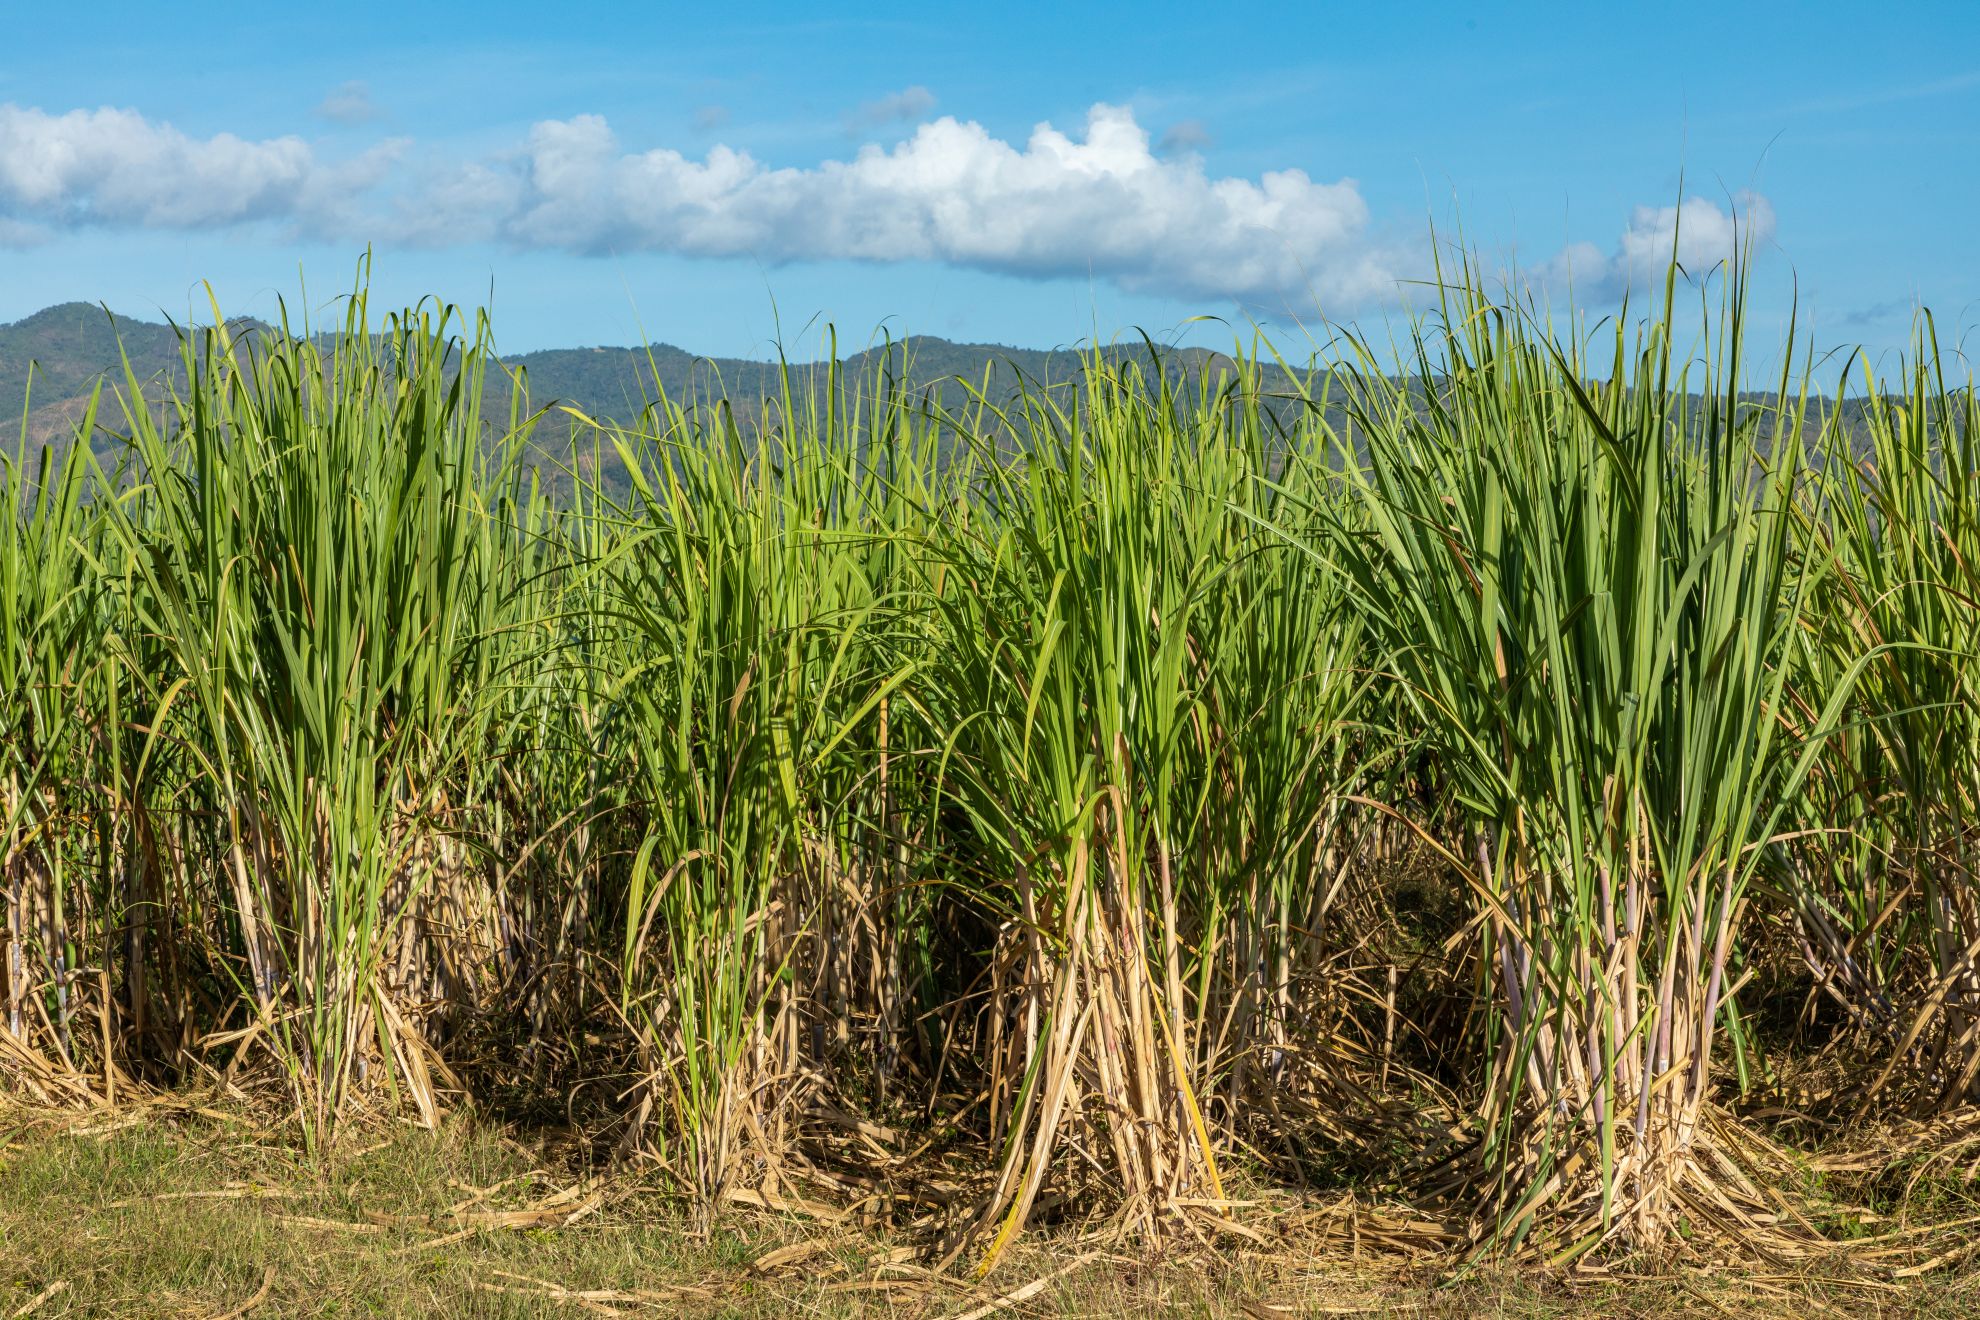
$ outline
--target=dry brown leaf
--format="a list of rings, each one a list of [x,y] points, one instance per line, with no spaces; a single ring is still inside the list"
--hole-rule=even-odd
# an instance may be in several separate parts
[[[57,1280],[49,1285],[34,1297],[10,1314],[16,1319],[29,1315],[50,1300],[68,1289],[71,1285],[65,1280]]]
[[[276,1266],[270,1265],[265,1268],[260,1286],[255,1293],[238,1306],[212,1316],[212,1320],[236,1320],[258,1307],[270,1294],[276,1274]]]
[[[1048,1273],[969,1311],[958,1314],[951,1320],[979,1320],[1030,1299],[1041,1293],[1054,1281],[1094,1260],[1099,1253],[1089,1251]]]
[[[761,1273],[771,1273],[821,1253],[829,1249],[830,1244],[820,1240],[809,1240],[774,1249],[760,1256],[752,1262],[751,1269]]]

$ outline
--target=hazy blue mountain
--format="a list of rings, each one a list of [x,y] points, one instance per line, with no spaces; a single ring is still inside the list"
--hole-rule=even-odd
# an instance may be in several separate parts
[[[483,415],[500,424],[509,417],[512,378],[524,382],[532,409],[554,408],[538,426],[535,439],[553,467],[563,454],[572,424],[563,407],[599,420],[630,423],[661,394],[681,404],[726,399],[746,417],[764,400],[781,396],[783,367],[759,360],[705,357],[661,343],[648,348],[596,347],[544,350],[501,358],[506,372],[489,372]],[[0,328],[0,408],[12,408],[11,433],[24,419],[31,442],[61,441],[73,435],[93,387],[103,381],[107,393],[123,384],[123,357],[141,381],[173,381],[181,374],[182,331],[166,324],[110,316],[100,307],[78,302],[61,304]],[[973,387],[998,403],[1008,400],[1023,381],[1059,386],[1077,381],[1085,358],[1076,348],[1047,351],[913,336],[850,353],[843,369],[859,379],[902,381],[946,408],[966,407]],[[1164,367],[1187,386],[1205,375],[1218,382],[1231,365],[1228,358],[1199,349],[1164,351]],[[1276,367],[1266,367],[1261,378],[1275,415],[1287,420],[1299,407],[1297,382]],[[121,403],[107,399],[99,416],[98,449],[114,448],[113,434],[125,426]],[[815,362],[790,364],[793,394],[801,398],[823,379],[823,367]],[[1107,347],[1107,357],[1149,360],[1149,348],[1137,339]],[[242,321],[235,328],[266,331],[258,322]],[[1858,405],[1847,404],[1841,414],[1846,426]],[[1830,406],[1817,400],[1818,416]]]

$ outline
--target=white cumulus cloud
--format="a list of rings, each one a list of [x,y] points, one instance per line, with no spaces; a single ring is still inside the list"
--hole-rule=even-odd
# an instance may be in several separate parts
[[[1097,104],[1073,132],[1042,122],[1022,141],[998,138],[979,123],[946,116],[918,124],[900,140],[805,166],[772,166],[725,144],[693,156],[671,148],[629,149],[600,116],[539,122],[508,150],[471,158],[393,138],[331,156],[303,137],[195,136],[127,109],[80,110],[57,114],[0,103],[0,246],[22,247],[77,229],[230,229],[251,226],[328,242],[441,247],[484,244],[581,254],[652,252],[766,262],[932,263],[1031,278],[1100,278],[1124,289],[1202,301],[1238,300],[1262,315],[1319,310],[1335,316],[1400,299],[1399,283],[1424,274],[1426,247],[1383,239],[1355,179],[1324,180],[1292,168],[1249,177],[1213,175],[1191,144],[1197,130],[1179,125],[1161,151],[1128,108]],[[1638,208],[1612,250],[1580,243],[1549,261],[1543,279],[1574,279],[1579,294],[1595,299],[1660,274],[1672,246],[1694,275],[1730,255],[1735,241],[1766,242],[1775,228],[1771,206],[1750,192],[1727,208],[1693,197],[1676,206]]]
[[[309,145],[292,136],[252,142],[227,133],[199,140],[127,110],[105,109],[54,114],[0,104],[0,216],[20,221],[113,224],[176,228],[223,225],[288,212],[317,165]]]
[[[259,221],[286,221],[296,228],[340,239],[354,237],[364,194],[382,183],[407,148],[403,140],[387,139],[340,161],[324,162],[304,139],[290,136],[254,141],[227,132],[200,139],[127,110],[109,108],[58,114],[0,103],[0,233],[16,235],[88,227],[184,230],[224,228]]]
[[[1363,303],[1390,295],[1397,274],[1369,236],[1370,214],[1355,181],[1318,182],[1299,169],[1270,172],[1257,179],[1211,177],[1197,158],[1162,159],[1128,109],[1099,104],[1090,111],[1082,138],[1041,123],[1021,146],[998,139],[979,124],[943,116],[891,147],[867,146],[850,159],[804,168],[770,168],[744,152],[718,146],[697,161],[669,148],[627,153],[604,120],[593,116],[539,123],[511,161],[474,163],[431,180],[398,209],[408,237],[437,242],[471,235],[526,247],[592,252],[647,250],[779,262],[845,259],[876,262],[928,261],[1032,277],[1099,275],[1129,289],[1202,297],[1250,299]]]
[[[1614,298],[1630,287],[1660,286],[1673,257],[1692,280],[1701,280],[1733,259],[1739,249],[1756,250],[1772,241],[1777,229],[1776,213],[1767,198],[1754,191],[1741,191],[1725,206],[1694,195],[1674,205],[1636,207],[1613,250],[1606,252],[1592,242],[1571,243],[1537,272],[1545,286],[1565,288],[1570,283],[1583,298]]]

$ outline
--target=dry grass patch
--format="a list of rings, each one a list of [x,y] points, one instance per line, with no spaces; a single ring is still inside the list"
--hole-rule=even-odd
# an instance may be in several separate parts
[[[636,1179],[603,1177],[573,1157],[569,1141],[540,1141],[457,1117],[433,1132],[404,1126],[352,1134],[318,1162],[238,1116],[158,1106],[109,1121],[76,1122],[18,1109],[0,1119],[0,1316],[428,1316],[679,1315],[794,1317],[1055,1315],[1544,1317],[1696,1314],[1946,1316],[1970,1314],[1980,1297],[1980,1272],[1903,1285],[1851,1277],[1627,1275],[1572,1286],[1527,1274],[1457,1272],[1451,1257],[1404,1253],[1350,1240],[1325,1214],[1244,1250],[1125,1254],[1060,1236],[1021,1246],[987,1286],[926,1269],[916,1249],[874,1234],[761,1213],[736,1214],[704,1233],[681,1202]]]

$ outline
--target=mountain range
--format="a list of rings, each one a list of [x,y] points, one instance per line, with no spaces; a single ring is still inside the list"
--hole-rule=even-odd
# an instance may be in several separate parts
[[[113,434],[125,426],[121,405],[108,396],[123,384],[124,358],[140,381],[164,385],[182,377],[182,328],[112,315],[99,306],[77,302],[53,306],[0,328],[0,409],[16,409],[8,430],[23,426],[30,446],[72,439],[94,388],[102,382],[106,397],[92,441],[102,454],[117,446]],[[582,347],[501,356],[504,371],[487,373],[482,416],[507,423],[512,379],[524,380],[532,408],[560,405],[601,421],[632,422],[659,393],[679,403],[725,399],[746,419],[781,390],[780,364],[758,360],[707,357],[662,343],[648,348]],[[1024,382],[1056,385],[1074,381],[1086,359],[1079,349],[1039,350],[914,336],[849,354],[843,360],[847,374],[870,380],[877,371],[934,395],[948,408],[969,403],[969,382],[996,403],[1008,400]],[[1199,348],[1162,350],[1163,368],[1187,387],[1206,372],[1213,381],[1231,366],[1231,358]],[[1269,364],[1260,373],[1268,409],[1286,419],[1301,406],[1291,374]],[[568,454],[569,418],[540,424],[534,436],[554,468]],[[1837,411],[1827,399],[1814,400],[1818,429],[1832,419],[1857,432],[1862,400],[1850,399]],[[1148,346],[1134,339],[1103,349],[1108,358],[1148,360]],[[801,397],[818,377],[814,363],[791,363],[793,387]],[[1762,434],[1772,428],[1764,406],[1760,409]],[[267,330],[259,322],[232,324]],[[1766,394],[1746,396],[1764,405]]]
[[[140,381],[166,383],[182,376],[182,330],[169,325],[112,315],[96,305],[77,302],[53,306],[0,328],[0,408],[13,409],[14,426],[24,418],[30,442],[54,441],[71,435],[99,381],[108,393],[122,384],[124,356]],[[524,378],[533,407],[562,404],[599,420],[631,421],[659,392],[674,400],[726,398],[743,410],[780,389],[779,364],[760,360],[706,357],[662,343],[648,347],[589,347],[545,350],[501,357],[502,366]],[[1074,377],[1082,360],[1077,350],[1042,350],[914,337],[845,355],[848,373],[871,373],[889,356],[893,372],[918,388],[936,388],[951,405],[968,397],[958,379],[982,385],[992,398],[1008,397],[1019,381],[1064,382]],[[1164,353],[1170,369],[1191,376],[1207,361],[1218,365],[1229,360],[1197,348]],[[490,372],[483,415],[506,418],[509,400],[507,381]],[[1110,356],[1146,356],[1147,348],[1135,341],[1107,350]],[[122,420],[118,406],[107,401],[100,421],[114,429]],[[798,378],[810,379],[812,363],[792,363]]]

